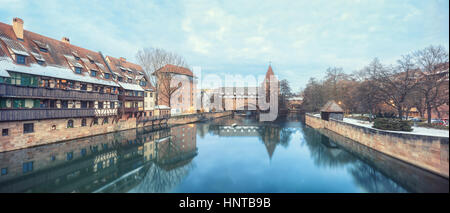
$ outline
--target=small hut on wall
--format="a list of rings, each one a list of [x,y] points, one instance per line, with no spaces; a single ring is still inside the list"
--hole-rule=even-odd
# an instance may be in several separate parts
[[[330,118],[336,120],[343,120],[343,116],[344,112],[343,110],[335,101],[331,100],[326,103],[321,110],[321,119],[324,120],[328,121]]]

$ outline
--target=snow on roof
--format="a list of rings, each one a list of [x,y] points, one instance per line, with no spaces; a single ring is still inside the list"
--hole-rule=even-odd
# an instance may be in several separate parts
[[[9,73],[6,71],[7,70],[0,67],[0,77],[10,77]],[[0,57],[0,64],[1,66],[1,61],[3,60],[7,60],[7,57]]]
[[[72,66],[77,67],[83,68],[83,66],[79,63],[78,62],[75,58],[76,57],[74,57],[70,55],[64,55],[64,56]]]
[[[34,56],[35,59],[41,61],[45,61],[45,60],[40,53],[36,52],[31,51],[33,52],[30,53]]]
[[[121,82],[119,82],[119,85],[126,90],[142,91],[144,91],[141,86],[137,85],[138,84],[133,84]]]
[[[5,43],[7,47],[11,49],[15,54],[29,56],[29,55],[26,50],[24,46],[18,42],[3,36],[0,36],[0,40],[1,38]]]
[[[36,64],[32,64],[29,66],[18,65],[14,64],[10,58],[5,58],[5,60],[0,60],[0,73],[3,73],[3,71],[10,71],[43,76],[52,77],[62,79],[71,80],[89,83],[118,87],[116,83],[112,81],[107,81],[91,77],[86,73],[78,74],[74,73],[71,69],[65,67],[49,66],[43,66]],[[4,77],[9,77],[8,75]]]

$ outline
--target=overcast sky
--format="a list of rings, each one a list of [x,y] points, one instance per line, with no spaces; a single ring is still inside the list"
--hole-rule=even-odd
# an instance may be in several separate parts
[[[282,79],[288,79],[294,89],[303,88],[310,77],[322,78],[327,67],[333,66],[342,67],[348,73],[361,68],[377,56],[383,63],[394,63],[400,56],[433,44],[449,48],[449,0],[412,1],[394,0],[301,1],[297,0],[285,1],[264,1],[258,0],[236,1],[229,0],[217,1],[122,1],[114,3],[107,1],[48,1],[0,0],[0,22],[11,24],[13,17],[19,17],[24,19],[24,29],[57,39],[68,36],[72,44],[116,57],[124,57],[136,63],[135,54],[142,47],[157,47],[178,53],[186,58],[191,67],[202,66],[203,74],[216,73],[264,75],[271,60],[275,74]]]

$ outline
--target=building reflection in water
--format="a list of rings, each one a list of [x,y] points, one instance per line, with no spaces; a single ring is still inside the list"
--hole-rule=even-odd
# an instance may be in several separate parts
[[[74,140],[61,143],[2,153],[0,153],[0,166],[3,172],[0,178],[0,192],[127,192],[135,188],[149,190],[144,192],[163,192],[168,191],[186,176],[192,166],[191,161],[197,155],[196,138],[196,126],[191,124],[173,127],[155,131],[150,128],[144,128],[113,133]]]
[[[262,123],[250,122],[244,117],[235,116],[233,120],[218,119],[214,124],[205,124],[199,127],[199,131],[205,132],[207,130],[213,134],[223,137],[259,137],[261,142],[265,145],[269,158],[273,157],[276,147],[280,145],[287,148],[292,142],[292,134],[299,131],[303,137],[300,142],[302,146],[306,145],[314,162],[315,166],[327,168],[345,168],[352,176],[356,184],[369,193],[390,192],[448,192],[448,180],[392,158],[334,133],[319,131],[308,127],[303,124],[301,116],[290,116],[283,118],[277,122],[267,123]]]

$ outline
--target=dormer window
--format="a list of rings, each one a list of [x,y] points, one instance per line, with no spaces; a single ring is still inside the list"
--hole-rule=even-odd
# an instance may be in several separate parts
[[[92,77],[96,77],[97,75],[97,71],[91,70],[91,75]]]
[[[48,51],[48,49],[41,47],[39,47],[39,49],[42,53],[43,52],[47,53]]]
[[[16,55],[16,60],[17,64],[25,64],[26,62],[26,56],[22,55]]]
[[[121,82],[123,81],[123,77],[118,77],[118,81]]]
[[[105,79],[109,79],[110,78],[110,74],[109,73],[105,73],[104,76]]]
[[[132,83],[132,79],[130,78],[128,78],[128,83]]]
[[[146,82],[145,81],[141,81],[140,84],[140,86],[146,86]]]
[[[132,74],[132,72],[130,71],[127,72],[130,74]]]
[[[81,74],[82,70],[82,68],[80,67],[75,67],[75,71],[77,74]]]
[[[79,57],[75,56],[75,59],[79,61],[81,59]]]
[[[126,70],[121,68],[120,68],[122,72],[126,72]]]
[[[37,59],[37,63],[40,65],[44,65],[44,61],[38,60]]]

